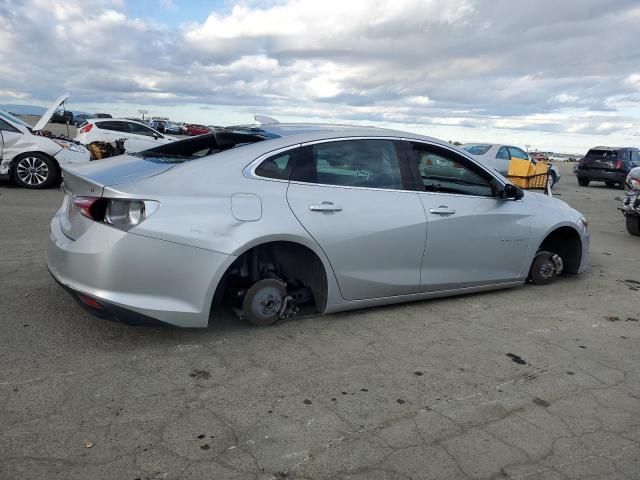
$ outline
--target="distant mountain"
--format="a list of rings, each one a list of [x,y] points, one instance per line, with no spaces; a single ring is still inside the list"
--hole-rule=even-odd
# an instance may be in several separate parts
[[[27,115],[42,116],[46,112],[47,108],[45,107],[33,105],[11,104],[0,104],[0,109],[19,115]],[[71,110],[74,115],[81,114],[85,114],[90,115],[90,113],[81,111]]]
[[[3,104],[5,105],[0,105],[0,109],[13,113],[20,115],[32,115],[41,116],[48,110],[44,107],[32,105],[10,104]]]

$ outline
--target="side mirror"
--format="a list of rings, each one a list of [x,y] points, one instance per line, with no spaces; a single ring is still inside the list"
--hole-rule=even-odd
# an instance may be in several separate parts
[[[506,184],[502,193],[503,198],[508,199],[518,200],[524,197],[524,193],[523,190],[511,184]]]
[[[157,140],[159,137],[160,136],[156,133],[153,133],[153,138]]]

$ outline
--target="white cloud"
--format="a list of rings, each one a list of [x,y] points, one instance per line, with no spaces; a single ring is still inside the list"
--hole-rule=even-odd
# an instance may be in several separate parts
[[[587,144],[590,134],[626,138],[638,129],[637,107],[640,96],[640,79],[635,58],[624,53],[635,51],[638,10],[635,0],[570,0],[559,3],[555,0],[513,2],[509,0],[325,0],[272,0],[228,2],[229,8],[177,27],[165,26],[150,18],[132,18],[122,0],[10,0],[0,5],[0,98],[47,101],[70,89],[75,103],[168,106],[194,105],[223,106],[236,112],[261,111],[291,118],[309,118],[413,126],[420,125],[454,138],[468,131],[534,132],[542,138],[581,134]],[[183,3],[173,2],[167,9],[183,8]]]

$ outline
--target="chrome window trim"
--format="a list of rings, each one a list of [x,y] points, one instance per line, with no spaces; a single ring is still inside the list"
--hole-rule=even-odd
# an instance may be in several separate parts
[[[270,178],[257,175],[255,171],[261,162],[274,155],[305,146],[307,146],[324,143],[352,140],[382,140],[399,141],[403,139],[396,136],[392,137],[388,136],[354,136],[352,137],[339,137],[315,140],[311,141],[303,142],[274,150],[266,153],[258,157],[243,169],[243,176],[250,178],[261,180],[281,182],[292,183],[306,185],[314,185],[334,187],[345,187],[343,186],[320,184]],[[353,187],[345,186],[348,188],[356,188],[368,190],[378,190],[409,192],[416,192],[412,190],[382,189],[365,187]]]
[[[460,194],[436,192],[430,192],[415,190],[389,189],[325,184],[278,179],[259,176],[255,172],[260,163],[270,157],[291,150],[307,146],[324,143],[351,140],[384,140],[413,142],[436,146],[450,151],[455,154],[461,155],[486,172],[497,182],[504,187],[505,183],[493,175],[491,171],[479,162],[470,157],[470,154],[464,154],[442,143],[429,142],[422,139],[408,137],[386,136],[356,136],[352,137],[339,137],[303,142],[273,150],[263,154],[258,157],[246,166],[243,170],[243,176],[247,178],[259,180],[294,184],[297,185],[309,185],[332,188],[351,189],[381,191],[435,195],[448,195],[465,198],[477,198],[491,200],[501,199],[495,195],[491,197],[476,195]]]
[[[264,160],[275,155],[300,148],[302,146],[301,142],[296,144],[270,151],[261,155],[254,160],[243,169],[243,177],[266,181],[271,181],[289,183],[289,180],[270,178],[257,175],[255,171]]]

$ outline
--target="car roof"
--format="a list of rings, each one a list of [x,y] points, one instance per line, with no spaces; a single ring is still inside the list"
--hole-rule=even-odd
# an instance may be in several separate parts
[[[447,142],[434,138],[418,134],[402,131],[371,126],[335,124],[291,123],[276,123],[272,124],[256,124],[225,127],[225,130],[233,131],[246,132],[259,135],[263,135],[268,138],[280,138],[293,137],[302,142],[333,138],[348,137],[393,137],[417,139],[450,146]]]
[[[635,147],[619,147],[601,146],[597,146],[589,149],[590,150],[603,150],[614,151],[626,149],[630,149],[637,150],[637,148]]]
[[[129,122],[138,124],[149,127],[146,124],[140,121],[130,119],[126,118],[103,118],[97,117],[99,118],[90,118],[86,120],[89,121],[96,121],[105,122],[118,121]]]

